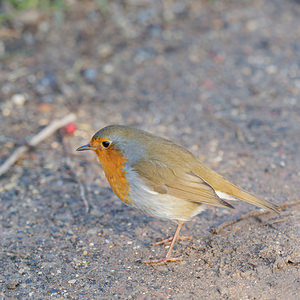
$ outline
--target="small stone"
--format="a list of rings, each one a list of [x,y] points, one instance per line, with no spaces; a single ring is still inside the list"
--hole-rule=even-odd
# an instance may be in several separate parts
[[[6,287],[7,289],[12,290],[16,289],[20,284],[22,282],[18,281],[13,281],[9,283],[6,285]]]
[[[103,44],[105,45],[101,45],[101,47],[99,47],[98,51],[98,55],[103,59],[104,59],[112,55],[113,53],[113,48],[112,46],[108,44]]]
[[[7,108],[4,108],[2,111],[3,116],[7,116],[6,117],[10,115],[11,114],[11,110]]]
[[[134,59],[136,63],[140,63],[148,59],[154,58],[155,57],[157,53],[156,52],[153,48],[149,47],[145,48],[138,48],[135,54],[135,58]]]
[[[114,69],[114,66],[111,64],[107,64],[105,65],[104,65],[103,69],[104,73],[109,74],[113,73]]]
[[[268,67],[267,65],[266,71],[270,74],[275,74],[277,71],[277,67],[273,65],[269,65]]]
[[[217,291],[219,292],[221,296],[223,296],[227,294],[228,294],[229,291],[228,288],[221,286],[219,287],[217,287]]]
[[[252,32],[257,30],[258,26],[258,22],[255,20],[251,20],[247,22],[246,26],[248,30]]]
[[[97,235],[98,231],[98,228],[95,227],[93,228],[88,229],[86,234],[89,235]]]
[[[38,105],[38,108],[39,112],[48,112],[52,110],[53,109],[53,105],[48,103],[42,103]]]
[[[12,102],[17,106],[23,106],[27,99],[27,98],[25,94],[14,94],[11,99],[12,99]]]
[[[84,71],[83,69],[83,73],[82,71],[84,77],[89,81],[91,81],[91,82],[95,80],[97,76],[97,70],[95,69],[85,69]]]
[[[287,258],[285,257],[277,257],[273,265],[273,270],[282,270],[287,264]]]
[[[73,280],[69,280],[68,283],[71,284],[75,284],[77,280],[75,279],[71,279]]]
[[[5,45],[3,41],[0,41],[0,58],[4,57],[6,52]]]

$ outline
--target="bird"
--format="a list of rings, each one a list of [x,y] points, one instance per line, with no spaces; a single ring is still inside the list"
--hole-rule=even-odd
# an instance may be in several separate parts
[[[234,208],[228,201],[233,200],[244,201],[270,211],[279,212],[279,207],[240,188],[227,180],[204,164],[186,148],[172,141],[133,127],[122,125],[109,125],[96,132],[88,144],[79,147],[77,151],[91,150],[95,152],[113,191],[125,204],[147,215],[163,220],[170,220],[176,223],[177,227],[173,237],[154,244],[171,243],[165,257],[161,259],[142,261],[144,264],[156,266],[165,264],[169,262],[182,260],[182,257],[172,257],[172,250],[176,240],[190,239],[190,237],[181,237],[179,233],[184,223],[204,211],[207,205],[228,208]]]

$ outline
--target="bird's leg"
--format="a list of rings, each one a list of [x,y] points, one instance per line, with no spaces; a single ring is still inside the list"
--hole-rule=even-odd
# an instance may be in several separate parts
[[[157,246],[159,245],[171,243],[173,239],[173,237],[171,237],[166,239],[153,243],[152,242],[152,246]],[[191,236],[178,236],[176,240],[177,241],[182,241],[191,240],[194,238]]]
[[[180,230],[183,225],[183,222],[179,222],[177,226],[176,230],[173,237],[171,241],[171,244],[168,250],[166,257],[162,259],[158,260],[143,261],[143,263],[147,265],[152,264],[150,265],[156,266],[165,264],[169,261],[181,261],[182,259],[182,257],[172,258],[171,255],[172,250],[177,239],[178,239]]]

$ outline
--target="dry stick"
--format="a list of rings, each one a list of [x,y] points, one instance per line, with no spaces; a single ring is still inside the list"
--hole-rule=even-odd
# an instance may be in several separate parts
[[[88,199],[87,201],[86,194],[86,187],[82,181],[77,179],[78,185],[79,183],[80,193],[81,198],[83,201],[86,209],[86,213],[89,213],[89,208],[90,210]]]
[[[63,136],[62,138],[64,151],[65,153],[65,162],[66,164],[69,168],[73,176],[77,183],[78,183],[80,192],[80,196],[85,206],[86,213],[88,213],[90,209],[89,204],[89,203],[86,196],[87,192],[87,189],[85,184],[81,181],[75,166],[71,158],[70,157],[70,151],[68,146]]]
[[[27,152],[30,147],[34,147],[38,145],[39,143],[47,138],[60,128],[65,126],[69,123],[75,121],[76,117],[76,115],[72,113],[61,119],[52,121],[48,126],[43,129],[29,140],[26,145],[21,146],[14,151],[8,158],[0,167],[0,176],[1,176],[8,171],[23,154]]]
[[[236,137],[238,141],[242,144],[245,144],[246,140],[246,138],[243,132],[239,126],[226,119],[209,114],[204,117],[216,120],[224,125],[229,128],[233,129],[235,132]]]
[[[224,223],[215,228],[213,228],[209,231],[214,234],[218,234],[224,229],[239,222],[253,217],[257,217],[262,215],[270,213],[270,211],[259,211],[255,210],[242,216],[239,218],[238,219],[227,222]],[[292,202],[286,202],[279,206],[280,209],[284,209],[284,208],[293,206],[298,205],[300,204],[300,200],[296,200]]]
[[[68,167],[73,175],[74,179],[75,179],[79,186],[80,192],[80,196],[85,206],[86,213],[88,213],[90,209],[89,204],[89,203],[86,197],[86,193],[87,189],[84,183],[79,179],[79,175],[77,174],[76,169],[72,161],[67,155],[68,155],[66,151],[66,158],[65,162]]]

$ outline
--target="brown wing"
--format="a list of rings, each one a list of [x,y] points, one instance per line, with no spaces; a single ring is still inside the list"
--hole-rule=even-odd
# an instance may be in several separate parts
[[[154,191],[163,194],[168,194],[173,196],[179,198],[193,202],[207,204],[217,206],[234,208],[230,204],[219,198],[212,187],[201,178],[188,170],[184,170],[176,168],[171,168],[157,161],[151,161],[140,161],[133,165],[134,170],[144,179],[145,183],[152,187]]]

